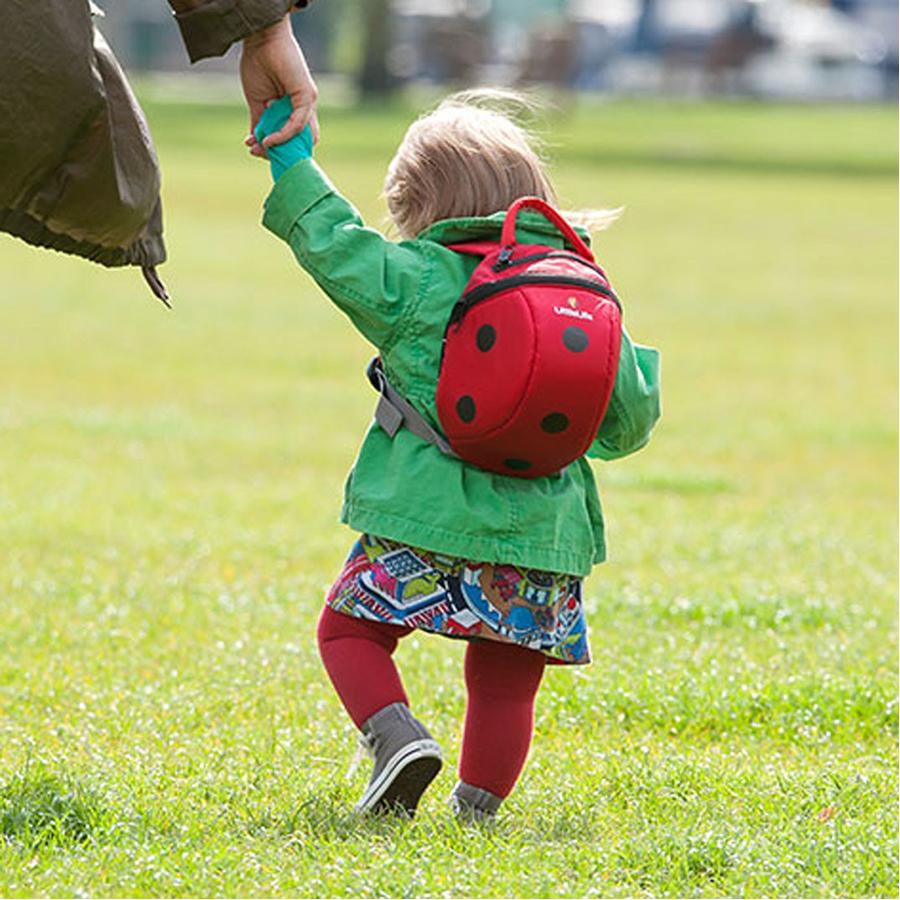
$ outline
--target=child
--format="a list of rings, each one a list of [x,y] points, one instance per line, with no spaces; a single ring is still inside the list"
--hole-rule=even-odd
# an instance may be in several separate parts
[[[458,781],[450,799],[457,814],[474,820],[493,817],[521,774],[532,737],[534,703],[546,662],[581,665],[590,661],[582,603],[582,580],[605,556],[603,519],[591,467],[583,457],[554,475],[530,479],[497,475],[452,458],[402,427],[393,438],[374,422],[368,431],[346,485],[342,521],[361,534],[327,598],[318,626],[319,653],[336,691],[375,760],[371,782],[356,807],[359,811],[415,810],[421,795],[441,767],[441,749],[413,714],[392,655],[400,639],[417,629],[468,640],[464,669],[467,699]],[[435,393],[446,323],[479,258],[447,248],[462,241],[498,241],[505,210],[523,194],[554,201],[553,191],[525,130],[474,95],[457,95],[411,126],[389,167],[385,187],[390,214],[404,240],[394,243],[368,227],[312,160],[309,131],[284,145],[267,148],[276,184],[266,203],[264,225],[288,242],[299,262],[377,349],[393,385],[437,428]],[[636,345],[623,332],[614,392],[589,455],[610,461],[644,447],[659,414],[657,351]],[[563,236],[538,214],[522,214],[518,232],[526,242],[563,247]],[[267,110],[254,136],[260,142],[281,126],[291,107],[282,99]]]

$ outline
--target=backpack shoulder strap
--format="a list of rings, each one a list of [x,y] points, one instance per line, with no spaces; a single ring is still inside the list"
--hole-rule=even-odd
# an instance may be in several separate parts
[[[459,458],[447,441],[392,385],[385,374],[380,357],[375,357],[368,365],[366,374],[370,382],[380,395],[375,412],[375,419],[379,426],[393,439],[400,428],[404,427],[423,440],[434,445],[444,454],[453,458]]]

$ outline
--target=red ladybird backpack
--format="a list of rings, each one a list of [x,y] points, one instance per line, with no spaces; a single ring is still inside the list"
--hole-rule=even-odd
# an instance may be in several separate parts
[[[607,278],[584,242],[556,210],[539,198],[527,197],[515,201],[506,214],[500,241],[451,245],[452,250],[483,256],[448,320],[435,399],[442,435],[390,384],[377,357],[369,366],[368,377],[380,394],[375,419],[392,438],[403,426],[449,455],[482,469],[508,476],[531,478],[557,473],[585,453],[595,437],[609,402],[617,373],[621,335],[621,308]],[[516,219],[523,209],[535,209],[556,226],[572,249],[516,243]]]

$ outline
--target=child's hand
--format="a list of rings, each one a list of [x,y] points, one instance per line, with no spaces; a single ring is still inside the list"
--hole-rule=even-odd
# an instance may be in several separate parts
[[[280,177],[295,164],[312,156],[313,140],[311,128],[308,124],[299,134],[282,144],[266,147],[265,151],[270,163],[273,180],[277,182]],[[268,106],[263,113],[254,131],[255,139],[261,146],[265,137],[281,129],[293,113],[292,103],[289,97],[283,97]]]

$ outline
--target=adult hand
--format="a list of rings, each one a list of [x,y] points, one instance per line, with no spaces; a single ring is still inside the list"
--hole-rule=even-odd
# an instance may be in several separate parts
[[[246,142],[254,155],[265,157],[265,147],[283,143],[299,133],[309,124],[315,140],[319,139],[316,112],[317,90],[302,52],[293,35],[289,16],[285,16],[281,21],[244,39],[240,68],[241,81],[250,112],[250,134]],[[257,142],[253,132],[267,104],[283,96],[289,96],[294,112],[282,128],[266,137],[262,146]]]

